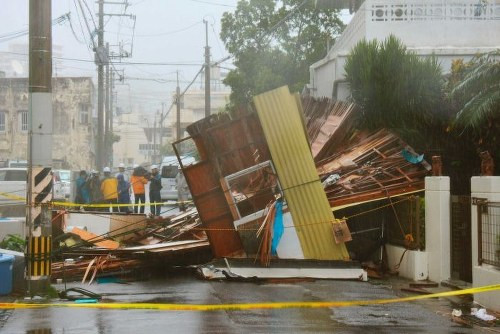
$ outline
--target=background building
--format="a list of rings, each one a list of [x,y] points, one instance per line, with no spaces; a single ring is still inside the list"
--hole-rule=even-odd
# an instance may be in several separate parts
[[[160,145],[159,138],[159,128],[156,129],[156,142],[155,139],[155,121],[144,114],[134,111],[127,113],[118,113],[113,120],[113,130],[114,134],[120,137],[120,140],[113,145],[113,166],[117,167],[120,163],[124,163],[127,167],[131,167],[135,164],[139,164],[150,163],[155,152],[159,152]]]
[[[366,0],[360,7],[342,34],[337,40],[324,59],[317,62],[310,67],[310,83],[308,87],[310,94],[317,97],[324,96],[345,100],[349,95],[349,89],[345,81],[344,63],[349,52],[359,41],[376,39],[382,41],[392,34],[399,38],[409,49],[424,57],[436,55],[445,74],[449,72],[452,60],[461,58],[468,60],[478,53],[489,52],[500,48],[500,1],[457,0],[429,0],[425,1],[417,0]]]
[[[95,152],[94,147],[95,127],[93,118],[94,112],[94,86],[91,78],[86,77],[53,78],[53,90],[52,94],[53,104],[53,167],[57,169],[91,169],[95,164]],[[29,120],[28,113],[29,108],[28,89],[28,78],[0,78],[0,161],[13,160],[27,160]]]
[[[205,117],[205,100],[204,77],[203,72],[200,76],[201,79],[198,87],[190,89],[182,96],[180,101],[181,107],[181,132],[183,137],[187,126]],[[225,73],[221,73],[219,68],[212,68],[211,73],[211,114],[217,113],[224,110],[227,103],[229,103],[229,97],[231,92],[229,87],[224,85],[222,81],[225,77]],[[176,140],[176,124],[177,120],[176,109],[176,105],[174,104],[164,123],[165,127],[172,129],[165,133],[164,143],[166,142],[170,143]],[[175,91],[172,95],[172,99],[175,100]]]

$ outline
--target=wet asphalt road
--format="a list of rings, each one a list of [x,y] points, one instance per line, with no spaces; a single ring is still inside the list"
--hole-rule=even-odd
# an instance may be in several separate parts
[[[39,334],[74,333],[145,333],[348,333],[476,333],[474,329],[463,327],[451,321],[447,315],[451,312],[450,303],[446,300],[429,300],[424,302],[405,303],[345,308],[298,309],[199,312],[193,311],[108,310],[56,308],[4,311],[0,310],[0,332],[12,334],[35,333]],[[369,282],[321,281],[286,284],[266,284],[200,281],[190,275],[177,275],[169,278],[126,284],[111,283],[82,286],[96,292],[109,294],[106,301],[123,302],[188,303],[209,304],[263,302],[294,301],[319,301],[393,298],[397,295],[389,284],[374,284]]]

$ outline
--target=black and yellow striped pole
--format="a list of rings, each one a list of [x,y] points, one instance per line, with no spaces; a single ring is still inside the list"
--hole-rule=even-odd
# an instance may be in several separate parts
[[[27,226],[26,267],[26,277],[28,290],[30,295],[43,294],[50,285],[51,249],[51,221],[48,205],[52,198],[52,131],[52,40],[51,17],[51,0],[29,0],[29,109],[28,162],[29,166],[28,175],[27,203],[26,218]]]

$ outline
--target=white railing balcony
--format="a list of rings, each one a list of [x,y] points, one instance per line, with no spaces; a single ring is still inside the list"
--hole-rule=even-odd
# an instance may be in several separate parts
[[[366,0],[353,17],[351,21],[328,54],[330,60],[340,53],[347,53],[358,42],[364,38],[384,40],[391,33],[402,39],[404,43],[413,48],[441,46],[469,47],[500,47],[500,0],[494,0],[390,0]]]

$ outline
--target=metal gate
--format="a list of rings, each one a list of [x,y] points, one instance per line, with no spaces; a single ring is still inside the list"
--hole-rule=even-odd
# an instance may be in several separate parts
[[[471,203],[470,196],[460,196],[452,195],[451,198],[451,274],[453,279],[457,279],[468,282],[472,282],[472,258],[471,235]]]

